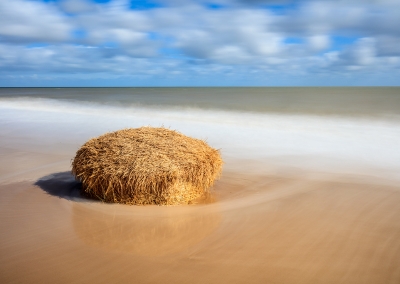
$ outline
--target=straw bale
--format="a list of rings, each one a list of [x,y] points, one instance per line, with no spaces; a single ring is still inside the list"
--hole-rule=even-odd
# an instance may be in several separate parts
[[[142,127],[137,129],[130,128],[108,133],[88,141],[78,150],[72,164],[72,172],[78,180],[82,181],[82,190],[86,196],[106,202],[143,205],[148,204],[166,205],[187,204],[207,194],[210,187],[219,176],[221,172],[223,163],[219,151],[210,147],[204,141],[188,137],[178,132],[164,128]]]

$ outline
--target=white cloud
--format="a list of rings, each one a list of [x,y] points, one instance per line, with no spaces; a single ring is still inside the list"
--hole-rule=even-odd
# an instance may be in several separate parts
[[[371,38],[363,38],[358,41],[358,42],[355,49],[354,50],[356,57],[357,63],[360,65],[369,65],[373,63],[374,63],[375,58],[376,54],[375,47],[375,40]]]
[[[73,25],[68,20],[54,5],[33,1],[14,0],[12,1],[0,1],[0,36],[8,41],[15,42],[45,41],[54,42],[64,41],[68,40]]]
[[[308,38],[310,44],[312,49],[317,50],[322,50],[327,49],[330,45],[330,39],[328,35],[313,35]]]
[[[266,11],[258,11],[253,9],[225,10],[210,11],[200,7],[195,8],[191,6],[190,10],[192,13],[178,14],[175,18],[183,22],[189,22],[192,24],[176,26],[174,29],[169,28],[165,32],[169,37],[174,38],[174,46],[182,51],[185,55],[201,59],[209,59],[223,62],[227,62],[229,56],[233,56],[228,60],[231,62],[237,61],[242,63],[252,61],[257,57],[274,56],[280,52],[280,46],[283,37],[281,34],[271,31],[270,25],[272,21],[273,16]]]
[[[248,61],[250,56],[244,50],[237,46],[231,46],[233,45],[229,46],[223,46],[216,49],[214,51],[212,55],[212,59],[225,64],[239,64]]]

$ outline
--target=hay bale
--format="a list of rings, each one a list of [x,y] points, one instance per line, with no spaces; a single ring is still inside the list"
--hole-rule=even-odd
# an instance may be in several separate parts
[[[164,128],[143,127],[134,129],[125,129],[114,132],[108,133],[88,141],[78,150],[72,164],[72,172],[78,180],[82,181],[82,191],[89,197],[99,199],[105,202],[132,204],[150,204],[165,205],[186,204],[208,193],[209,188],[221,172],[223,163],[219,151],[208,146],[204,141],[188,137],[175,131]]]

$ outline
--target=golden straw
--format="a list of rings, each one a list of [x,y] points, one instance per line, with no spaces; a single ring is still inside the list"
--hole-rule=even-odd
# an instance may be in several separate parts
[[[147,204],[168,205],[186,204],[207,194],[211,186],[221,173],[223,163],[219,151],[210,147],[204,141],[188,137],[178,132],[164,128],[142,127],[134,129],[125,129],[105,134],[87,141],[77,152],[72,164],[72,172],[77,179],[81,181],[84,194],[89,197],[99,199],[105,202],[143,205]]]

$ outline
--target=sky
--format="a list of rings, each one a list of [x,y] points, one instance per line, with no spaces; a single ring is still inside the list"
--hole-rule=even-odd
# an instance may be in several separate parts
[[[218,0],[212,1],[190,0],[0,0],[0,87],[20,87],[149,86],[400,86],[400,0]]]

